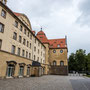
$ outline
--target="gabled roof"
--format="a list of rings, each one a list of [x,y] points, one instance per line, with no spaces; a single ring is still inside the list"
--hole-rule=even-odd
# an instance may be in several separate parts
[[[66,42],[66,38],[58,39],[47,39],[47,38],[44,32],[42,30],[38,32],[36,36],[37,36],[37,37],[41,42],[45,44],[46,43],[48,43],[50,48],[56,48],[54,49],[59,48],[67,48]]]

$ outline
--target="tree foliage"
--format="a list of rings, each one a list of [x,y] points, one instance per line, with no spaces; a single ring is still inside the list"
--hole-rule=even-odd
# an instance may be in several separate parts
[[[90,71],[90,52],[87,56],[86,53],[86,51],[82,49],[80,49],[75,52],[77,53],[71,53],[71,55],[69,57],[69,71]]]

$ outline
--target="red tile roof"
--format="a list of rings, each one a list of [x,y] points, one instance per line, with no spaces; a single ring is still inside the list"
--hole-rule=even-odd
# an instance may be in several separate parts
[[[52,39],[48,40],[50,45],[50,48],[66,48],[66,39],[64,38],[62,39]]]
[[[21,14],[22,13],[18,13],[14,12],[14,13],[16,16],[20,16]]]
[[[44,32],[42,30],[38,32],[37,35],[36,35],[39,40],[43,43],[48,43],[48,40]]]
[[[53,48],[67,48],[66,42],[66,38],[60,39],[47,39],[47,38],[44,32],[42,30],[38,32],[37,35],[36,35],[39,40],[43,43],[49,43],[50,46],[48,47]]]

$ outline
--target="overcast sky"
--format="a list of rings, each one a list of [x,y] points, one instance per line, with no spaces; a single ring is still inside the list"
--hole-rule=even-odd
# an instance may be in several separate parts
[[[69,54],[76,51],[78,49],[84,49],[88,52],[86,53],[90,52],[90,0],[8,0],[8,5],[11,10],[16,12],[23,13],[27,15],[31,23],[32,27],[32,29],[36,31],[37,32],[39,31],[41,26],[42,26],[43,30],[46,34],[49,39],[58,38],[64,38],[66,34],[68,38],[68,46]]]

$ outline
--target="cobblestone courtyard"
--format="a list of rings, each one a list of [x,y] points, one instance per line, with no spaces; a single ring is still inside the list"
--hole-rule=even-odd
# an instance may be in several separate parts
[[[90,79],[82,77],[76,76],[56,76],[51,75],[47,76],[37,77],[24,78],[16,79],[12,79],[0,80],[0,90],[90,90]]]

